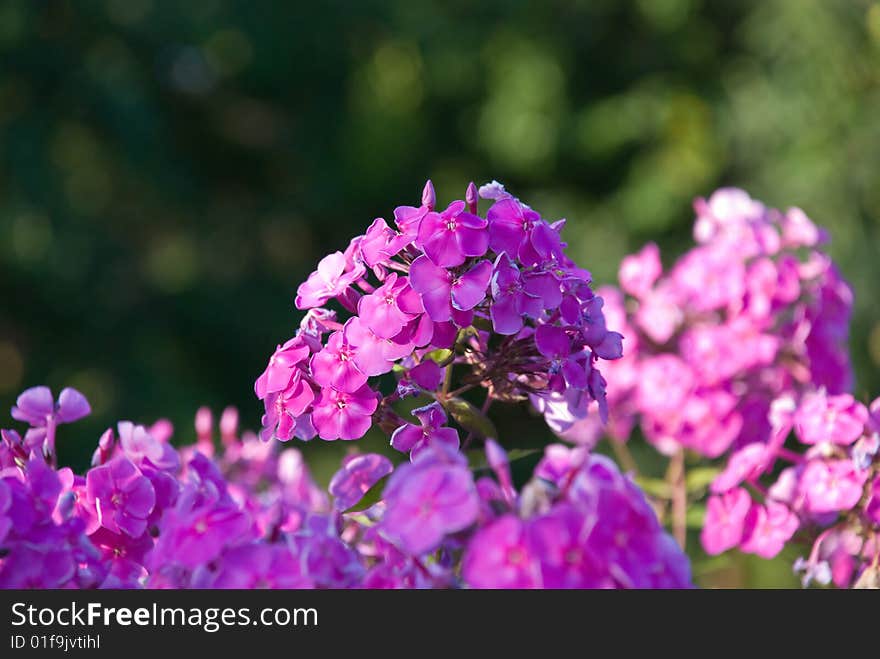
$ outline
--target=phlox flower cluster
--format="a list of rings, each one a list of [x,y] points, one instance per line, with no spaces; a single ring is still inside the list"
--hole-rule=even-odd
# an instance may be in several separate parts
[[[432,184],[426,183],[421,205],[397,207],[392,224],[379,217],[344,250],[325,256],[297,292],[296,307],[307,312],[296,334],[276,349],[254,389],[266,407],[261,434],[265,439],[359,440],[374,424],[392,435],[395,448],[414,455],[436,442],[452,447],[461,441],[455,429],[443,427],[447,413],[466,430],[476,413],[458,396],[475,387],[485,390],[487,402],[533,399],[537,406],[574,419],[584,419],[591,402],[605,415],[605,382],[597,366],[600,360],[620,359],[622,352],[621,334],[606,329],[602,299],[592,292],[590,274],[573,263],[565,254],[561,232],[565,221],[549,222],[494,182],[480,188],[479,195],[492,202],[483,218],[478,213],[478,189],[471,183],[464,199],[438,209]],[[397,415],[392,404],[411,395],[436,401],[443,408],[417,413],[418,425]],[[380,377],[394,371],[398,386],[382,391]]]

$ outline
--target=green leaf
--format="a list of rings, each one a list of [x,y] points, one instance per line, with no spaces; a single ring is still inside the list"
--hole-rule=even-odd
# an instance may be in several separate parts
[[[706,510],[705,504],[692,504],[687,508],[686,523],[687,527],[693,529],[701,529],[703,526]]]
[[[465,400],[457,397],[453,397],[442,401],[443,406],[449,415],[460,425],[466,430],[484,438],[497,438],[498,435],[493,423],[486,415],[473,405]]]
[[[716,467],[698,467],[688,471],[686,477],[686,488],[688,493],[692,493],[706,489],[719,473],[721,469]]]
[[[349,519],[364,527],[372,527],[376,523],[366,515],[359,512],[349,514],[348,519]]]
[[[492,331],[493,327],[490,319],[479,316],[475,316],[472,323],[475,328],[487,331]]]
[[[453,351],[449,349],[436,349],[436,350],[429,352],[425,357],[434,361],[439,365],[444,366],[449,364],[453,356]]]
[[[637,484],[648,494],[655,497],[663,499],[670,499],[672,495],[672,489],[669,484],[665,480],[658,478],[653,478],[640,476],[635,479]]]
[[[363,511],[370,507],[382,499],[382,495],[389,476],[386,476],[381,479],[368,490],[359,501],[344,512],[347,513]]]
[[[516,448],[508,451],[508,461],[511,463],[526,458],[542,451],[541,449],[535,448]]]
[[[468,461],[470,468],[474,471],[481,471],[489,469],[489,466],[485,456],[485,451],[481,448],[467,450]],[[508,461],[511,466],[521,461],[534,456],[536,454],[541,453],[541,449],[534,448],[530,449],[518,448],[508,450]]]

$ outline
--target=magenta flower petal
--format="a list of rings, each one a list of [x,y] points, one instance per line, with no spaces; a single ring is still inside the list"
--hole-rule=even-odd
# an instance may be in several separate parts
[[[465,205],[463,201],[455,201],[442,213],[428,213],[422,220],[419,228],[418,241],[422,246],[427,256],[438,266],[451,267],[461,265],[465,259],[465,254],[461,247],[462,239],[460,235],[462,230],[469,230],[466,224],[462,224],[460,218]]]
[[[521,204],[513,198],[502,198],[490,207],[487,214],[489,225],[489,234],[490,238],[489,247],[496,253],[505,253],[512,259],[517,258],[520,245],[525,235],[523,227],[524,219]]]
[[[857,470],[851,460],[813,460],[808,463],[801,476],[800,489],[805,495],[806,505],[809,511],[816,513],[823,513],[849,510],[858,503],[861,498],[868,473]]]
[[[365,385],[353,392],[343,392],[329,387],[322,389],[320,397],[315,404],[312,416],[312,420],[320,438],[327,440],[342,439],[347,440],[360,439],[372,425],[372,415],[378,405],[378,400],[374,391]]]
[[[422,222],[420,232],[426,232],[428,236],[422,242],[425,253],[437,266],[452,267],[460,265],[465,261],[465,256],[459,245],[457,237],[454,233],[443,226],[439,214],[429,214]],[[436,223],[432,221],[434,215],[439,219]]]
[[[50,388],[43,386],[37,386],[26,390],[19,395],[16,401],[16,405],[11,409],[11,414],[14,419],[27,423],[33,426],[41,426],[46,424],[47,418],[54,413],[54,402]]]
[[[418,443],[424,440],[424,435],[422,427],[407,423],[395,429],[391,436],[390,443],[392,447],[399,451],[406,453],[410,452]]]
[[[524,292],[533,297],[538,298],[542,301],[543,308],[554,309],[560,305],[562,300],[562,293],[560,282],[551,274],[547,272],[525,273],[522,278]]]
[[[609,331],[599,344],[593,346],[593,350],[596,355],[602,359],[609,360],[620,359],[623,355],[623,337],[619,332]]]
[[[412,555],[421,555],[437,547],[446,535],[459,531],[473,524],[479,512],[479,500],[473,478],[465,463],[458,460],[450,461],[445,451],[424,451],[423,457],[413,463],[399,466],[392,475],[385,490],[386,512],[382,522],[382,532],[403,551]]]
[[[367,376],[376,376],[390,371],[393,366],[392,362],[408,353],[411,349],[400,354],[389,350],[388,347],[396,345],[391,341],[379,338],[363,323],[359,317],[355,316],[348,320],[344,329],[344,336],[346,340],[355,349],[353,360],[357,370]],[[408,346],[401,346],[405,349]]]
[[[398,297],[405,291],[409,290],[407,279],[398,280],[396,273],[391,273],[383,284],[371,294],[361,298],[358,304],[358,313],[361,319],[378,337],[387,339],[396,336],[411,319],[412,315],[405,312],[400,308]]]
[[[455,309],[465,311],[472,309],[485,299],[487,289],[492,272],[492,264],[485,260],[478,263],[465,273],[452,282],[451,289],[452,303]]]
[[[389,459],[379,454],[366,454],[356,456],[346,462],[342,468],[332,477],[328,490],[335,498],[334,506],[339,510],[346,510],[354,505],[382,478],[392,472],[393,466]]]
[[[524,321],[517,298],[511,295],[507,295],[494,301],[490,308],[490,314],[494,329],[498,334],[507,335],[513,335],[520,331],[524,325]]]
[[[350,282],[343,276],[346,268],[346,259],[343,253],[338,251],[325,257],[319,262],[317,270],[311,274],[307,280],[297,289],[296,304],[297,308],[304,309],[320,306],[334,297],[341,295]]]
[[[62,390],[58,399],[58,403],[57,418],[59,422],[68,423],[75,421],[89,415],[91,411],[90,405],[84,395],[75,389],[69,387]]]
[[[418,386],[427,391],[431,391],[435,390],[440,386],[443,376],[443,372],[439,365],[431,359],[427,359],[414,367],[409,372],[409,376]]]
[[[122,456],[117,456],[104,465],[91,469],[86,476],[86,500],[95,515],[92,531],[101,526],[114,533],[122,532],[131,537],[138,537],[146,530],[147,518],[154,508],[156,501],[156,493],[150,480],[129,460]]]
[[[739,545],[742,541],[746,517],[751,507],[751,499],[747,491],[741,488],[737,488],[722,495],[713,495],[708,498],[706,516],[701,536],[703,547],[711,555],[716,555]]]
[[[766,505],[753,504],[746,521],[744,534],[745,538],[741,546],[742,551],[756,554],[766,559],[772,558],[779,554],[787,542],[793,535],[800,525],[799,518],[785,505],[768,499]]]
[[[540,353],[549,359],[562,359],[568,357],[571,351],[571,341],[563,328],[547,324],[539,326],[535,334],[535,338],[536,344]]]
[[[625,292],[638,298],[642,297],[648,293],[662,272],[659,249],[655,243],[648,243],[636,254],[626,256],[621,262],[618,275],[621,287]]]
[[[760,443],[754,443],[742,448],[731,455],[725,469],[713,480],[710,490],[715,493],[722,493],[734,488],[744,481],[757,476],[768,466],[772,456],[768,451],[767,445]]]
[[[436,322],[442,322],[450,320],[452,316],[452,307],[450,298],[452,286],[452,275],[445,269],[436,265],[426,256],[421,256],[414,260],[410,267],[410,283],[413,289],[420,294],[426,313]]]
[[[300,334],[277,348],[264,372],[257,380],[255,384],[255,392],[258,398],[263,399],[269,394],[285,389],[290,382],[297,365],[304,361],[310,353],[310,348]]]
[[[865,423],[870,419],[868,409],[849,394],[829,396],[823,390],[805,395],[795,416],[795,430],[802,442],[809,444],[828,442],[843,445],[852,444],[862,435]]]
[[[525,528],[521,520],[513,515],[506,515],[480,529],[469,542],[463,560],[462,577],[469,586],[476,588],[498,589],[505,588],[533,588],[540,585],[539,577],[531,553]]]
[[[343,331],[337,331],[331,335],[325,347],[312,358],[311,369],[315,382],[323,386],[329,386],[344,391],[355,391],[364,385],[368,377],[358,369],[355,362],[356,348],[347,342]]]

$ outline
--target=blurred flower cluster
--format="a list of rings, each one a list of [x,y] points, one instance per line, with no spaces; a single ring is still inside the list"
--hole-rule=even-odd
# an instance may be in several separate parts
[[[554,430],[565,439],[590,447],[605,433],[615,442],[628,442],[636,429],[661,453],[681,460],[684,452],[703,460],[721,458],[721,466],[713,471],[701,535],[703,547],[711,556],[733,548],[765,558],[776,557],[789,542],[814,542],[810,556],[795,563],[806,585],[812,581],[841,586],[877,584],[880,478],[875,460],[880,444],[877,400],[869,410],[851,395],[853,383],[848,343],[853,294],[822,247],[828,237],[797,207],[784,212],[769,208],[737,189],[719,189],[708,199],[696,200],[695,245],[665,273],[654,243],[621,261],[618,288],[600,287],[610,324],[625,335],[626,355],[608,366],[610,422],[606,427],[591,417]],[[669,488],[686,485],[681,478]]]
[[[493,440],[486,440],[487,472],[478,478],[461,453],[441,443],[425,449],[396,469],[384,455],[355,453],[346,458],[325,492],[315,484],[298,450],[238,429],[238,413],[230,407],[221,415],[218,449],[210,411],[203,407],[196,416],[196,442],[176,449],[171,445],[172,425],[163,419],[148,428],[124,421],[101,435],[89,470],[82,476],[54,465],[52,426],[89,413],[88,403],[78,392],[66,388],[55,404],[47,387],[37,387],[23,392],[12,414],[32,425],[24,435],[4,429],[0,448],[0,588],[312,588],[689,587],[689,561],[662,528],[644,496],[609,460],[560,445],[549,446],[531,481],[518,492],[514,489],[505,452]],[[390,473],[380,501],[356,506]]]
[[[619,272],[620,288],[601,287],[610,323],[626,336],[626,356],[605,370],[612,383],[610,435],[624,441],[637,422],[648,441],[667,456],[685,447],[711,459],[752,442],[769,442],[772,432],[769,414],[772,401],[783,394],[795,395],[812,388],[825,387],[831,394],[846,391],[853,385],[847,342],[853,294],[821,247],[825,236],[799,208],[782,212],[765,206],[738,189],[720,189],[707,200],[696,200],[695,245],[664,274],[658,249],[654,243],[623,259]],[[603,427],[589,420],[567,431],[564,436],[579,442],[593,443]]]

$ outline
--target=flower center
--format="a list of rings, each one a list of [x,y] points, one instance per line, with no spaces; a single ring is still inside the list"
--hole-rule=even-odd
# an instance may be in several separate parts
[[[581,552],[578,548],[574,547],[567,550],[564,555],[564,559],[568,564],[573,565],[578,565],[581,561]]]
[[[519,565],[523,563],[525,559],[525,552],[521,548],[517,547],[513,547],[508,550],[507,555],[507,560],[509,564],[514,565]]]

